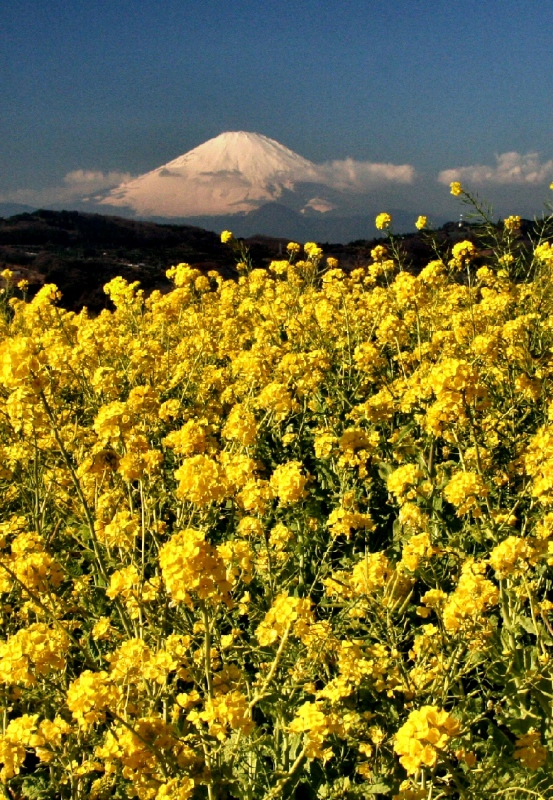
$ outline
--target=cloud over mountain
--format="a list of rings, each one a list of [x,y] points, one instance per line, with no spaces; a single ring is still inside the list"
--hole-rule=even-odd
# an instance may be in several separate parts
[[[173,217],[187,217],[248,212],[292,194],[308,208],[323,212],[336,208],[340,199],[336,193],[361,194],[386,184],[410,184],[414,179],[416,170],[411,166],[356,161],[352,159],[337,160],[319,164],[309,161],[276,141],[260,134],[240,131],[223,133],[168,163],[114,188],[107,196],[94,198],[103,205],[129,208],[142,215]]]
[[[27,204],[35,207],[77,202],[81,201],[85,196],[102,191],[106,191],[118,185],[122,182],[126,182],[132,179],[132,174],[118,171],[101,172],[103,171],[78,169],[67,173],[63,179],[62,185],[46,187],[41,189],[21,189],[10,191],[0,192],[0,202],[10,202]]]
[[[438,180],[445,185],[453,181],[468,182],[480,185],[490,184],[503,185],[536,185],[550,181],[553,177],[553,160],[540,162],[539,154],[535,152],[524,154],[514,151],[496,155],[496,166],[480,165],[474,165],[444,170],[439,173]]]
[[[335,160],[315,166],[320,182],[337,189],[345,191],[365,192],[387,183],[411,184],[416,174],[414,167],[410,165],[397,165],[386,163],[380,163],[359,161],[349,158],[344,160]]]

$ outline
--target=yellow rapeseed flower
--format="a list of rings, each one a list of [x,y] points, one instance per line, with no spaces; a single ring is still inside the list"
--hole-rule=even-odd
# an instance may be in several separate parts
[[[521,226],[521,216],[510,216],[505,218],[503,222],[505,230],[506,230],[512,233],[518,231]]]
[[[450,739],[457,735],[460,729],[459,723],[447,712],[435,706],[426,705],[411,712],[408,719],[398,731],[395,738],[394,750],[400,757],[400,762],[409,774],[413,774],[422,766],[434,767],[438,762],[441,752],[447,750]]]
[[[391,216],[387,213],[381,213],[377,215],[375,221],[375,225],[378,230],[384,230],[388,229],[392,221]]]
[[[519,737],[515,744],[515,748],[514,758],[520,761],[526,767],[532,771],[536,770],[546,762],[548,754],[547,750],[541,743],[541,737],[538,731],[531,729],[529,732]]]

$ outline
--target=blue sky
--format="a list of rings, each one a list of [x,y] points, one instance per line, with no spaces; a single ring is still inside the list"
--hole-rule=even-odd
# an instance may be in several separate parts
[[[360,161],[413,165],[417,176],[410,186],[389,186],[382,195],[385,202],[438,214],[458,208],[439,173],[460,168],[462,181],[491,200],[499,213],[538,213],[553,181],[553,5],[523,0],[449,0],[295,0],[108,0],[2,0],[0,16],[0,200],[55,202],[79,191],[79,180],[112,183],[121,175],[136,175],[158,166],[228,129],[262,132],[315,162],[351,157]]]

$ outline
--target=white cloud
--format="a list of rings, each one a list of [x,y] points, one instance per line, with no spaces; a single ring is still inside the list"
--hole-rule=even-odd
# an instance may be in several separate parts
[[[0,193],[0,202],[13,202],[36,206],[45,206],[80,201],[88,195],[110,189],[132,179],[131,173],[116,171],[107,172],[79,169],[67,173],[63,179],[62,185],[47,187],[40,189],[21,189]]]
[[[131,174],[117,171],[106,172],[80,169],[67,173],[63,180],[64,185],[78,187],[79,191],[87,187],[94,191],[106,188],[110,188],[121,183],[132,179]]]
[[[337,207],[332,203],[327,200],[327,199],[319,197],[315,197],[310,199],[301,211],[303,213],[305,213],[307,209],[315,210],[321,213],[326,213],[335,209]]]
[[[508,185],[512,184],[525,185],[536,185],[550,181],[553,177],[553,159],[540,163],[539,153],[533,152],[523,154],[514,151],[496,155],[496,166],[480,165],[475,165],[444,170],[439,173],[438,181],[444,184],[448,184],[453,181],[465,182],[477,184],[489,184]]]
[[[401,165],[386,163],[378,163],[359,161],[349,158],[343,160],[336,160],[315,166],[320,177],[320,181],[336,189],[363,192],[387,183],[411,184],[416,174],[413,166],[407,164]]]

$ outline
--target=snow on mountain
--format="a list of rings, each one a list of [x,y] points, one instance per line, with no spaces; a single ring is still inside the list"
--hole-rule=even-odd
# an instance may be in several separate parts
[[[142,216],[189,218],[199,216],[212,216],[251,212],[280,198],[302,213],[326,213],[347,202],[347,193],[358,193],[386,183],[411,183],[415,170],[409,165],[375,164],[350,160],[316,164],[295,153],[278,142],[261,134],[240,131],[223,133],[164,165],[114,188],[106,196],[95,198],[99,204],[129,209]]]
[[[173,217],[183,217],[201,215],[216,215],[250,211],[265,203],[275,201],[285,189],[292,190],[297,182],[314,182],[318,180],[317,166],[274,140],[260,134],[239,131],[223,133],[164,165],[115,188],[100,202],[105,205],[130,207],[140,214]]]

